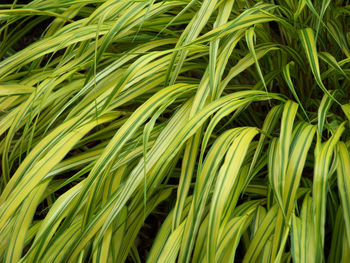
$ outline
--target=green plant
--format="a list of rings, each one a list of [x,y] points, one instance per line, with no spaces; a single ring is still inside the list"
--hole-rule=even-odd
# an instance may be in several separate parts
[[[0,202],[0,262],[116,262],[132,261],[165,262],[269,262],[346,262],[350,257],[350,221],[349,88],[350,36],[348,31],[350,6],[347,1],[316,1],[168,0],[163,1],[69,0],[34,0],[27,3],[0,4],[0,110],[1,159]],[[155,240],[146,227],[157,233]]]

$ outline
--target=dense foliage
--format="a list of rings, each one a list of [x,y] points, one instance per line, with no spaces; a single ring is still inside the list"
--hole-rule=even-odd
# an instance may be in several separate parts
[[[350,17],[350,1],[330,0],[275,0],[269,1],[237,0],[34,0],[0,4],[0,152],[1,158],[0,199],[0,262],[224,262],[347,262],[350,258],[350,103]]]

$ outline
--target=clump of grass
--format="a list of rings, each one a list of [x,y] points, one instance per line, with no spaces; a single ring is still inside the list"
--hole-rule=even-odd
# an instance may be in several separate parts
[[[91,0],[69,1],[36,0],[0,4],[0,137],[1,172],[0,187],[0,262],[205,262],[345,262],[350,256],[350,143],[349,120],[350,116],[349,91],[349,1],[236,1],[232,0],[138,1]]]

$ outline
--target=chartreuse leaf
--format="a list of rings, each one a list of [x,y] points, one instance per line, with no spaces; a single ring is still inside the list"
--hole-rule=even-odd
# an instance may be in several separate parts
[[[217,67],[223,67],[226,65],[223,63],[219,63],[222,61],[217,61],[218,57],[218,53],[220,41],[222,39],[218,38],[210,42],[209,61],[209,66],[208,64],[209,72],[209,83],[211,91],[211,98],[214,98],[216,91],[218,83],[220,80],[217,75],[216,73],[217,71]],[[229,18],[233,5],[235,1],[233,0],[229,0],[220,5],[218,15],[214,24],[214,28],[221,26],[227,22]],[[228,52],[230,53],[233,51],[228,48]],[[235,47],[231,44],[231,48]]]
[[[5,96],[23,95],[30,94],[36,90],[32,87],[30,87],[23,85],[7,83],[0,83],[0,97]]]
[[[77,120],[72,118],[71,122],[68,122],[63,125],[50,134],[36,146],[19,168],[5,189],[0,197],[1,206],[0,219],[0,232],[6,227],[6,222],[10,216],[14,213],[19,206],[27,197],[36,186],[38,186],[48,173],[67,153],[74,144],[96,125],[96,122],[91,122],[71,132],[65,133],[64,132],[71,127],[69,126]],[[45,149],[55,142],[54,137],[57,141],[56,144],[48,151]],[[101,122],[113,119],[110,117],[101,118]],[[27,176],[23,177],[23,172],[27,169]],[[33,162],[37,162],[37,165],[33,165]],[[63,144],[67,147],[62,147]]]
[[[130,137],[135,133],[137,129],[147,118],[153,111],[163,103],[174,98],[175,97],[186,91],[193,89],[194,87],[193,85],[181,84],[176,84],[165,89],[158,93],[149,100],[132,115],[128,120],[118,131],[114,136],[104,151],[91,172],[86,185],[85,190],[86,191],[91,188],[95,190],[98,185],[94,182],[96,177],[100,175],[109,170],[104,164],[109,160],[115,157]],[[84,220],[88,221],[92,215],[92,211],[91,211],[94,207],[94,198],[93,194],[89,194],[88,205],[89,209],[86,211],[85,215]],[[144,113],[147,111],[148,115]]]
[[[292,253],[293,261],[298,262],[316,262],[316,257],[317,249],[316,251],[315,231],[315,227],[313,221],[313,210],[312,199],[308,194],[304,199],[300,215],[298,218],[295,214],[292,214],[291,219],[291,233]]]
[[[329,168],[333,154],[334,149],[342,134],[344,130],[344,124],[343,122],[329,140],[321,145],[319,151],[315,153],[315,167],[314,171],[313,192],[313,207],[315,215],[314,217],[315,231],[315,239],[317,252],[316,261],[322,260],[323,255],[323,251],[325,232],[325,215],[326,205],[327,191],[327,187],[329,172]]]
[[[337,149],[338,162],[337,171],[337,179],[339,192],[341,200],[343,214],[344,216],[346,235],[347,233],[347,240],[350,240],[350,221],[349,223],[350,215],[350,180],[348,176],[347,176],[350,172],[350,157],[349,152],[344,142],[338,142]]]
[[[222,228],[228,229],[230,231],[228,235],[224,232],[220,234],[220,245],[216,253],[216,261],[221,262],[230,262],[234,261],[236,253],[237,248],[240,240],[243,234],[252,221],[253,214],[256,210],[258,203],[253,201],[253,202],[249,203],[246,205],[242,205],[233,209],[232,214],[227,218],[230,218],[223,223]]]
[[[258,158],[262,151],[266,138],[266,134],[268,134],[269,135],[276,125],[283,108],[281,104],[272,108],[267,115],[264,121],[263,126],[261,130],[262,131],[260,137],[259,142],[256,148],[249,170],[249,177],[253,174],[254,168],[258,159]]]
[[[278,206],[274,205],[268,212],[265,217],[260,226],[258,230],[252,239],[245,255],[243,259],[243,262],[252,262],[256,261],[260,253],[264,253],[263,248],[267,241],[273,233],[275,226],[276,218],[278,210]],[[264,250],[269,248],[265,247]]]
[[[322,4],[319,17],[318,20],[316,34],[316,40],[319,33],[321,23],[324,15],[331,1],[329,0],[322,0]],[[309,0],[307,1],[310,2]]]
[[[17,214],[16,222],[23,222],[20,224],[18,223],[14,225],[11,232],[11,236],[6,253],[6,262],[18,262],[21,256],[24,245],[25,237],[29,228],[32,218],[39,203],[40,199],[48,184],[48,181],[36,187],[26,199],[23,203]]]
[[[318,58],[317,55],[317,49],[314,36],[313,30],[310,28],[305,28],[307,29],[302,29],[298,31],[301,42],[303,46],[309,62],[312,71],[316,81],[318,85],[322,90],[322,91],[326,94],[334,101],[339,104],[340,104],[330,93],[326,88],[323,83],[321,77]]]
[[[251,53],[248,53],[245,57],[241,58],[239,62],[233,67],[232,67],[227,75],[227,76],[223,81],[223,85],[221,89],[223,90],[230,81],[236,76],[254,64],[254,58]],[[270,45],[260,47],[255,49],[255,51],[257,59],[259,59],[271,51],[278,50],[278,46],[271,44],[272,45],[268,44]]]
[[[192,251],[197,233],[200,234],[208,230],[206,228],[198,232],[200,225],[199,223],[203,218],[204,209],[205,209],[211,188],[215,179],[212,175],[217,173],[220,164],[223,159],[226,152],[234,139],[237,135],[239,130],[235,129],[236,130],[229,130],[221,135],[215,142],[209,151],[207,156],[204,161],[202,169],[195,186],[193,197],[193,201],[187,218],[186,224],[181,246],[180,259],[185,256],[188,258]],[[205,243],[205,239],[202,240]]]
[[[306,4],[306,0],[300,0],[299,2],[298,0],[298,5],[297,9],[294,14],[294,20],[298,20],[297,19],[303,10]]]
[[[341,67],[337,61],[334,56],[327,52],[319,52],[318,55],[321,59],[327,63],[328,65],[336,70],[341,74],[345,76],[346,78],[350,78],[348,76]]]
[[[345,250],[343,254],[344,247],[348,246],[347,242],[345,226],[344,222],[344,218],[341,207],[340,205],[337,210],[337,213],[334,222],[334,223],[331,246],[328,258],[327,257],[328,262],[342,262],[342,257],[346,255]]]
[[[185,29],[181,35],[177,44],[177,47],[184,45],[196,39],[200,32],[203,28],[213,12],[218,1],[216,0],[204,0],[198,11],[197,15],[193,17],[193,18]],[[175,81],[178,76],[181,67],[182,67],[188,52],[188,51],[184,50],[180,52],[178,62],[174,69],[174,65],[175,59],[178,55],[178,52],[175,52],[169,67],[167,74],[167,78],[165,82],[166,83],[168,82],[168,78],[172,72],[170,81],[170,85],[175,83]]]
[[[296,194],[298,189],[301,176],[306,159],[308,151],[317,128],[311,125],[303,124],[298,125],[293,132],[293,124],[296,113],[297,107],[296,103],[287,102],[283,113],[281,127],[281,134],[278,141],[275,139],[270,149],[270,156],[269,161],[271,169],[271,182],[279,204],[280,208],[277,218],[272,254],[271,256],[274,261],[276,257],[281,257],[283,246],[280,242],[286,242],[286,235],[288,235],[289,229],[288,225],[290,220],[290,215],[294,209]]]
[[[0,20],[4,20],[8,17],[16,15],[35,15],[50,16],[60,18],[66,21],[68,21],[73,22],[69,18],[59,14],[53,12],[47,11],[42,11],[34,9],[26,9],[23,8],[19,9],[8,9],[0,10]]]
[[[32,246],[24,258],[29,262],[38,260],[45,251],[39,250],[46,246],[55,232],[61,222],[73,206],[77,199],[77,193],[81,190],[82,182],[74,187],[58,198],[41,224],[38,230]]]
[[[162,251],[160,253],[159,257],[157,261],[148,261],[151,262],[167,262],[172,263],[170,262],[175,262],[181,242],[181,237],[183,233],[185,224],[185,221],[174,230],[163,247]]]
[[[163,112],[174,100],[172,100],[162,105],[157,112],[153,115],[151,119],[145,126],[143,133],[143,146],[144,166],[144,206],[146,210],[146,205],[147,195],[146,190],[147,187],[146,170],[147,172],[146,165],[147,145],[150,135],[151,132],[154,127],[156,121]]]
[[[320,103],[320,105],[318,109],[318,134],[321,135],[323,131],[326,119],[326,116],[332,104],[332,100],[328,96],[324,95]]]
[[[237,182],[239,174],[239,170],[244,159],[246,152],[253,137],[257,134],[257,130],[253,128],[248,128],[242,130],[232,143],[232,145],[229,149],[226,156],[225,161],[219,172],[213,195],[209,214],[208,235],[208,241],[207,245],[208,255],[208,262],[212,262],[215,261],[215,251],[218,241],[220,223],[224,208],[227,202],[230,191]]]
[[[171,226],[172,224],[174,210],[172,210],[168,215],[163,224],[156,237],[154,245],[153,245],[147,260],[147,262],[156,262],[158,261],[161,254],[164,249],[164,245],[173,231]],[[187,198],[186,201],[183,212],[184,216],[185,215],[187,214],[191,203],[191,198]]]
[[[182,214],[183,209],[188,192],[190,188],[191,181],[195,167],[197,156],[198,149],[202,132],[198,131],[195,136],[190,139],[187,143],[184,153],[184,158],[182,164],[181,174],[180,177],[179,188],[177,192],[177,200],[176,200],[174,216],[173,221],[173,228],[178,226],[181,222]]]
[[[221,37],[239,30],[248,28],[250,26],[262,23],[278,20],[278,18],[270,13],[266,12],[262,12],[263,9],[268,10],[274,9],[275,6],[267,4],[262,4],[262,5],[247,10],[241,14],[233,20],[227,23],[212,30],[196,39],[193,43],[199,43],[209,41],[219,37]]]
[[[344,113],[350,122],[350,104],[343,104],[341,107]]]
[[[256,36],[253,27],[252,27],[247,30],[246,31],[246,39],[249,50],[254,60],[259,76],[262,82],[266,92],[268,92],[267,89],[266,84],[264,79],[263,74],[259,65],[257,56],[255,50],[254,45]]]
[[[292,212],[293,212],[297,195],[297,192],[303,171],[306,161],[309,150],[314,139],[316,131],[316,127],[305,123],[300,123],[294,130],[292,136],[290,155],[286,172],[285,177],[286,177],[283,192],[283,203],[285,211],[286,217],[288,220]]]
[[[273,187],[276,198],[282,210],[283,208],[283,202],[282,198],[285,179],[285,175],[288,163],[290,150],[289,150],[292,138],[292,132],[294,121],[297,111],[298,105],[292,101],[288,101],[284,107],[281,124],[281,131],[279,140],[275,139],[273,141],[271,144],[269,154],[269,178],[271,186]],[[285,213],[285,211],[282,212]]]
[[[274,249],[272,253],[277,252],[279,246],[279,255],[280,257],[286,241],[286,236],[289,231],[289,223],[291,214],[294,209],[296,196],[299,184],[309,148],[313,140],[314,135],[316,131],[316,127],[304,123],[297,126],[293,132],[291,146],[290,155],[286,172],[285,173],[285,179],[283,189],[282,204],[283,202],[283,212],[279,212],[277,219],[281,222],[276,227],[274,243]],[[279,257],[277,256],[275,260]],[[274,254],[271,256],[274,257]],[[280,227],[280,225],[284,227]]]
[[[348,257],[349,259],[350,253],[350,248],[349,250],[350,245],[348,240],[345,235],[346,234],[343,234],[342,251],[342,261],[345,261]]]

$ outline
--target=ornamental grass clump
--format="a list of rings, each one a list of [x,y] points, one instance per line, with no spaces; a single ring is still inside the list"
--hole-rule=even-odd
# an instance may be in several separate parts
[[[350,260],[350,103],[350,15],[350,1],[328,0],[245,1],[239,0],[139,0],[77,0],[35,0],[27,1],[4,1],[0,5],[0,139],[1,170],[0,185],[0,262],[209,262],[346,262]]]

